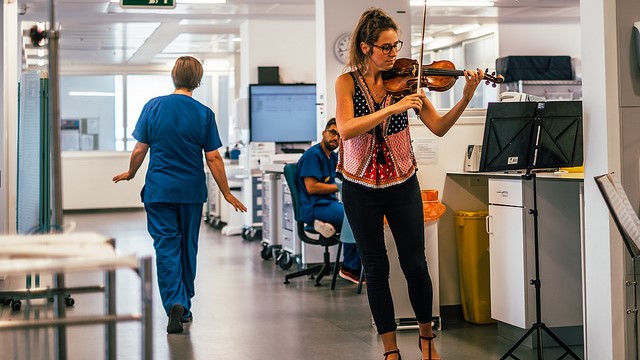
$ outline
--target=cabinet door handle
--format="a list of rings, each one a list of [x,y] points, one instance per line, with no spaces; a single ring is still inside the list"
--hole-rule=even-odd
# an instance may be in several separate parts
[[[509,194],[510,193],[506,190],[499,190],[497,191],[496,192],[496,193],[502,195],[503,197],[507,197]]]
[[[490,229],[491,229],[490,222],[492,217],[491,215],[487,215],[485,219],[485,229],[487,233],[487,234],[491,235],[492,233]]]

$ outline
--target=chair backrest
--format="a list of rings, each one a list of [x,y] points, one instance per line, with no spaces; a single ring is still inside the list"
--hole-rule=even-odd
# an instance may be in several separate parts
[[[299,222],[299,211],[298,207],[299,201],[299,190],[297,186],[297,163],[289,163],[284,166],[284,175],[290,190],[292,199],[292,203],[294,212],[294,219]]]
[[[618,178],[614,173],[610,173],[594,177],[598,187],[603,196],[611,215],[621,235],[629,253],[634,258],[640,256],[640,220],[634,210],[629,201],[625,191]]]
[[[284,166],[284,175],[290,190],[294,215],[294,217],[298,231],[298,237],[304,242],[316,245],[329,246],[336,245],[339,241],[336,235],[329,238],[325,238],[318,234],[320,239],[315,239],[308,237],[306,232],[310,230],[305,228],[305,223],[299,219],[299,198],[300,200],[299,190],[297,186],[297,163],[289,163]],[[312,234],[316,231],[311,230]]]

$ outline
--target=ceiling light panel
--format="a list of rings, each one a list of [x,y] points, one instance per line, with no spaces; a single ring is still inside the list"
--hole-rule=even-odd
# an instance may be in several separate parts
[[[179,22],[179,25],[222,25],[231,23],[231,19],[184,19]]]
[[[163,49],[162,53],[207,53],[224,52],[228,51],[228,45],[231,41],[231,34],[185,34],[187,33],[179,35]]]
[[[489,7],[494,6],[494,1],[476,0],[426,0],[427,7]],[[411,6],[424,6],[425,0],[411,0],[410,3]]]

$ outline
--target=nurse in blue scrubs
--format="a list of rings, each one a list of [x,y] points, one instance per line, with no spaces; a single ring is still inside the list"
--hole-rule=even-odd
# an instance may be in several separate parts
[[[246,212],[246,208],[231,192],[227,180],[223,160],[218,150],[222,145],[217,128],[214,111],[192,98],[192,91],[200,85],[203,74],[203,67],[197,59],[189,56],[178,57],[171,73],[175,89],[172,94],[153,98],[144,106],[133,133],[137,143],[131,155],[128,171],[115,176],[113,182],[133,179],[150,149],[150,158],[144,186],[141,195],[147,216],[147,228],[154,242],[158,283],[163,306],[169,318],[167,333],[181,333],[184,329],[182,323],[192,321],[191,300],[195,294],[194,287],[199,230],[202,217],[203,204],[207,197],[207,191],[203,160],[203,156],[224,199],[238,211]]]

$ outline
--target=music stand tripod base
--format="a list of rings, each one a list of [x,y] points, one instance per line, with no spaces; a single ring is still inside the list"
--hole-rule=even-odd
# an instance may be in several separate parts
[[[509,358],[518,359],[513,353],[526,339],[535,332],[537,349],[537,359],[540,360],[544,359],[543,352],[543,346],[542,333],[543,331],[553,339],[558,345],[562,347],[565,353],[557,359],[562,359],[568,355],[577,360],[581,359],[556,335],[542,322],[541,309],[541,295],[540,291],[541,285],[540,278],[539,255],[538,220],[536,181],[536,177],[535,173],[531,173],[531,169],[527,169],[527,173],[521,176],[523,179],[532,181],[533,197],[533,208],[528,211],[533,216],[534,234],[534,255],[535,279],[530,280],[530,285],[535,286],[536,321],[526,333],[499,359],[502,360]]]

